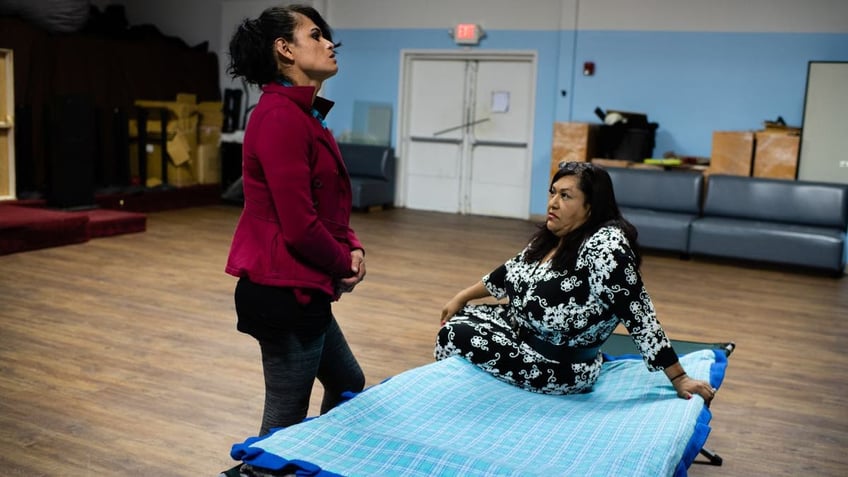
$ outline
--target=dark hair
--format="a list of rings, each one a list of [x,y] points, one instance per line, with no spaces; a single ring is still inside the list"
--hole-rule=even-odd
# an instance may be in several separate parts
[[[328,24],[313,7],[302,5],[289,5],[266,8],[257,19],[244,19],[236,29],[230,41],[229,48],[230,61],[226,71],[234,78],[241,76],[249,83],[263,85],[276,80],[287,80],[278,69],[274,47],[275,39],[282,38],[288,42],[294,41],[294,32],[297,25],[297,12],[311,19],[321,31],[324,38],[332,42],[332,32]]]
[[[611,178],[605,169],[592,163],[578,162],[568,162],[561,165],[550,182],[551,186],[562,177],[572,175],[578,177],[578,186],[585,196],[585,203],[590,206],[590,213],[585,223],[565,235],[560,246],[560,238],[554,235],[543,222],[532,238],[525,257],[528,262],[540,261],[551,250],[558,247],[552,259],[552,265],[558,269],[572,269],[576,263],[579,248],[586,239],[603,227],[610,225],[620,228],[626,237],[635,256],[637,270],[641,264],[641,256],[638,245],[636,228],[622,216],[616,201]]]

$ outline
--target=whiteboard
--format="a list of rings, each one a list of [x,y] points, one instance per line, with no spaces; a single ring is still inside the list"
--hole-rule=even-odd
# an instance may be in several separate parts
[[[811,61],[808,65],[807,83],[800,149],[798,179],[801,180],[848,184],[848,62],[833,62]]]

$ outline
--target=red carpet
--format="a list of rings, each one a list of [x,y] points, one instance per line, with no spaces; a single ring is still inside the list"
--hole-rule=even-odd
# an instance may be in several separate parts
[[[89,218],[87,214],[80,212],[73,212],[53,211],[47,209],[0,204],[0,255],[37,249],[84,242],[90,239],[88,228]]]
[[[91,239],[121,234],[141,232],[146,231],[146,215],[140,213],[102,209],[95,209],[73,212],[47,209],[40,207],[0,204],[0,255],[58,246],[85,242]]]
[[[151,212],[222,203],[220,185],[214,184],[171,189],[147,190],[131,193],[116,193],[99,195],[95,199],[98,208],[79,211],[66,211],[46,208],[46,201],[41,199],[0,202],[0,255],[84,242],[90,239],[121,234],[142,232],[146,230],[146,212]]]
[[[122,234],[142,232],[146,230],[146,215],[141,213],[103,209],[94,209],[83,212],[89,217],[88,227],[89,237],[94,238],[104,237]]]

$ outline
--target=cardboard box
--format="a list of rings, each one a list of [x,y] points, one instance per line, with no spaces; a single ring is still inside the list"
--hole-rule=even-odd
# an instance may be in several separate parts
[[[200,117],[200,126],[212,126],[222,128],[224,119],[223,103],[219,101],[212,101],[210,102],[202,102],[197,104],[197,110]]]
[[[171,101],[162,101],[136,100],[133,105],[151,110],[154,109],[163,109],[168,113],[167,130],[170,134],[176,131],[183,131],[197,126],[197,117],[198,113],[196,105],[183,102]],[[158,119],[149,119],[147,123],[147,130],[148,134],[161,132],[161,121]],[[137,121],[134,119],[129,119],[129,137],[137,137],[138,133],[137,128]]]
[[[167,167],[167,184],[177,187],[182,187],[194,185],[198,183],[195,177],[192,165],[194,161],[186,161],[178,165],[169,160]],[[145,186],[150,187],[155,187],[162,184],[162,160],[161,147],[157,144],[148,144],[146,157],[147,165],[147,176]],[[130,165],[133,176],[140,177],[140,166],[138,158],[137,148],[130,149]]]
[[[193,105],[197,105],[197,95],[190,93],[178,93],[176,96],[176,102],[181,103]]]
[[[218,144],[202,144],[198,144],[197,160],[194,164],[194,176],[199,184],[217,184],[221,182],[220,148]]]
[[[193,120],[195,125],[186,129],[173,132],[168,134],[166,144],[166,148],[170,161],[176,165],[180,165],[196,159],[198,141],[196,121],[196,116]],[[160,139],[158,134],[148,135],[147,144],[159,147]],[[132,152],[137,149],[137,144],[131,144],[130,148]]]
[[[755,137],[753,132],[747,131],[715,131],[713,134],[711,158],[709,167],[706,172],[710,174],[721,174],[745,176],[751,175],[754,152]]]
[[[586,162],[595,156],[596,142],[600,124],[577,122],[556,122],[554,126],[553,143],[551,157],[551,177],[557,172],[560,162]]]
[[[757,177],[795,180],[797,174],[800,140],[800,135],[793,131],[769,129],[755,133],[756,144],[754,158],[753,175]]]
[[[203,156],[211,158],[214,154],[214,160],[218,162],[218,147],[221,143],[221,130],[224,125],[224,116],[223,103],[219,101],[206,101],[197,105],[197,109],[200,116],[200,121],[198,125],[198,136],[197,140],[199,147],[206,146]],[[201,184],[210,184],[220,182],[220,165],[218,175],[214,182],[206,182],[198,177]],[[202,156],[198,150],[198,159]]]
[[[179,187],[197,184],[196,166],[200,136],[201,108],[196,102],[196,95],[188,93],[179,93],[174,101],[135,100],[134,105],[150,110],[158,109],[164,110],[167,115],[165,136],[167,153],[169,158],[167,184]],[[152,112],[146,124],[148,153],[147,185],[151,187],[162,183],[161,172],[161,150],[160,146],[162,129],[160,116]],[[138,140],[138,123],[132,118],[129,122],[129,137]],[[138,175],[137,144],[130,144],[131,162],[134,157],[133,170]],[[219,140],[212,131],[210,141]]]

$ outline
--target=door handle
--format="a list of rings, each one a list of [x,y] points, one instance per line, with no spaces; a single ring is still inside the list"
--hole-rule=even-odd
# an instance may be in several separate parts
[[[433,136],[437,136],[451,131],[464,128],[468,126],[479,124],[490,120],[490,118],[479,119],[471,122],[469,122],[456,126],[441,130],[433,133]]]
[[[472,143],[472,146],[489,146],[504,147],[523,148],[527,147],[527,143],[525,142],[494,141],[490,140],[477,140]]]
[[[409,139],[416,142],[436,143],[449,144],[458,144],[462,143],[462,139],[444,138],[439,138],[420,136],[410,136]]]

